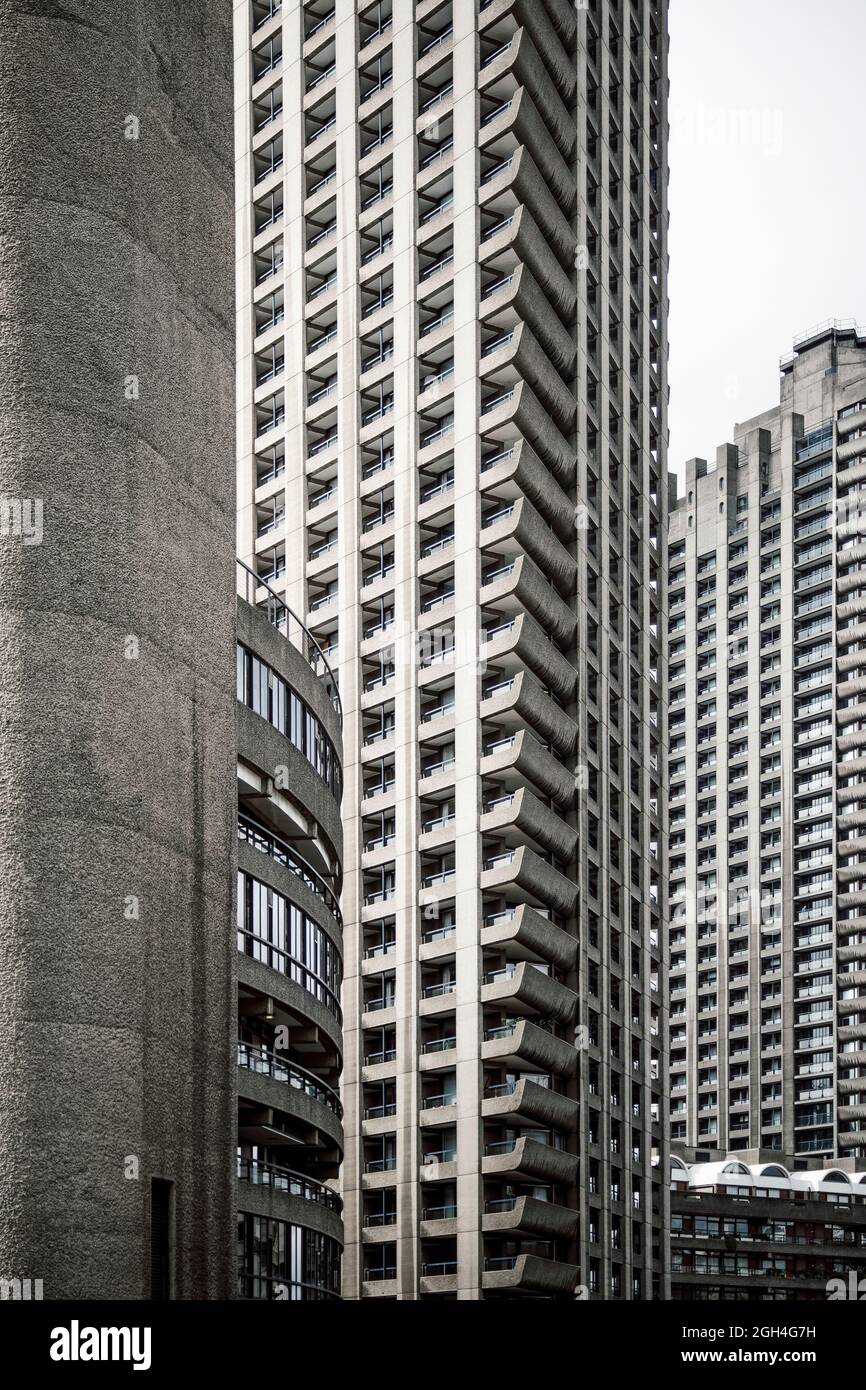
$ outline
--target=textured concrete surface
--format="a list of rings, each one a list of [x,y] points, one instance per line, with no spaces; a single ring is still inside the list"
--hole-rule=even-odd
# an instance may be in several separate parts
[[[44,498],[43,544],[0,536],[0,1272],[44,1279],[45,1297],[147,1297],[149,1290],[149,1192],[154,1174],[176,1183],[176,1297],[224,1297],[232,1293],[235,943],[231,926],[235,852],[234,723],[232,118],[230,4],[225,0],[0,0],[0,498]],[[124,655],[129,634],[139,641],[137,660]],[[124,1176],[127,1157],[138,1159],[139,1178]]]

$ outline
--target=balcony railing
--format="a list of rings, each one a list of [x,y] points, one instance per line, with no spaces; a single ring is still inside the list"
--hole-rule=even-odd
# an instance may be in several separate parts
[[[237,592],[247,603],[263,612],[271,624],[279,630],[304,657],[319,677],[342,723],[342,709],[337,681],[323,650],[311,632],[275,591],[247,565],[238,558],[237,563]],[[265,598],[260,603],[256,593],[262,588],[266,590]]]
[[[262,1045],[238,1041],[238,1066],[260,1075],[264,1075],[302,1091],[308,1096],[326,1105],[341,1120],[343,1111],[338,1094],[312,1073],[281,1057]]]
[[[264,1187],[322,1205],[339,1214],[342,1210],[342,1202],[339,1195],[322,1183],[300,1173],[255,1159],[238,1156],[237,1179]]]

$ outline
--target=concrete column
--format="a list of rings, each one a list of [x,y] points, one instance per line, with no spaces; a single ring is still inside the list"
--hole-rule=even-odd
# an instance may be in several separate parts
[[[26,523],[0,527],[0,1213],[0,1275],[43,1279],[45,1298],[148,1298],[151,1290],[150,1186],[155,1177],[171,1182],[170,1287],[175,1298],[227,1298],[233,1290],[233,1208],[235,945],[232,924],[235,844],[234,731],[232,66],[230,0],[0,0],[0,492],[6,516]]]

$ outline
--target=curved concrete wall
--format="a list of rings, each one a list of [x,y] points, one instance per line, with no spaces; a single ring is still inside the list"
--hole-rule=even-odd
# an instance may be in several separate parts
[[[175,1183],[175,1297],[228,1297],[234,1289],[233,1210],[235,940],[232,928],[235,842],[234,687],[233,250],[231,5],[219,0],[0,0],[0,498],[43,499],[43,543],[0,537],[0,1274],[43,1279],[45,1298],[149,1297],[150,1184],[154,1175]]]

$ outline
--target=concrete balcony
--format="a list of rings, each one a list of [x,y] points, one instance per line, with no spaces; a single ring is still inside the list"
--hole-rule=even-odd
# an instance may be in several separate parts
[[[578,1156],[533,1139],[521,1138],[516,1140],[511,1148],[482,1156],[482,1174],[487,1177],[507,1177],[518,1180],[537,1180],[548,1183],[567,1184],[576,1182],[578,1171]]]
[[[844,480],[845,484],[852,483],[850,484],[863,483],[866,478],[866,457],[860,462],[853,465],[844,471],[844,475],[840,475],[839,479],[840,483]],[[861,455],[866,447],[862,438],[855,442],[860,445],[860,449],[856,452],[856,456]]]
[[[530,962],[513,963],[513,972],[488,984],[482,984],[481,999],[483,1004],[500,1004],[510,1014],[534,1014],[545,1018],[553,1017],[563,1024],[571,1023],[575,1017],[577,1006],[577,995],[558,981],[543,973]]]
[[[862,641],[866,636],[866,621],[843,631],[836,631],[837,646],[846,646],[851,643]],[[839,670],[847,670],[853,665],[858,665],[866,659],[866,653],[852,653],[837,658],[837,665]]]
[[[557,1240],[568,1240],[574,1236],[578,1223],[578,1213],[566,1207],[526,1196],[516,1197],[513,1207],[483,1213],[482,1229],[485,1234],[525,1235]]]
[[[492,257],[511,247],[542,290],[547,303],[555,312],[572,344],[570,329],[577,312],[577,297],[572,284],[555,255],[551,252],[541,231],[530,211],[523,203],[515,209],[506,225],[482,242],[483,255]],[[485,201],[486,188],[481,188],[479,197],[482,207]]]
[[[552,476],[547,467],[526,441],[521,438],[506,446],[499,461],[482,473],[484,489],[500,490],[506,485],[528,497],[541,516],[567,545],[573,541],[575,526],[575,507],[566,494]]]
[[[836,455],[838,464],[842,464],[850,458],[857,457],[864,452],[865,445],[862,437],[838,441]],[[844,478],[845,483],[856,481],[861,474],[861,469],[858,467],[850,471],[845,471]],[[840,423],[840,433],[843,427],[849,430],[855,428],[860,417],[858,413],[858,416],[851,416],[844,422]],[[862,476],[866,476],[866,465],[863,466]]]
[[[846,697],[853,695],[859,695],[866,692],[866,676],[858,676],[853,679],[846,681],[844,687]]]
[[[524,85],[515,95],[507,112],[489,128],[498,136],[502,132],[511,132],[517,144],[528,147],[551,192],[566,215],[572,215],[576,198],[576,183],[570,167],[541,116],[528,87]],[[483,127],[480,133],[482,140],[488,138],[488,127]]]
[[[482,1287],[486,1290],[522,1290],[554,1297],[559,1296],[566,1297],[574,1293],[579,1275],[579,1266],[544,1259],[536,1256],[522,1255],[516,1257],[513,1268],[494,1270],[485,1270],[482,1276]]]
[[[576,1076],[578,1055],[571,1043],[557,1037],[524,1018],[511,1029],[499,1036],[481,1040],[481,1061],[513,1063],[516,1069],[535,1069],[565,1077]]]
[[[508,627],[498,632],[482,647],[483,658],[489,663],[496,663],[511,653],[532,670],[543,685],[549,687],[564,703],[573,700],[578,680],[577,670],[548,638],[538,623],[527,612],[514,618]]]
[[[511,1091],[500,1095],[485,1096],[482,1101],[482,1118],[512,1118],[565,1131],[572,1131],[577,1124],[578,1106],[576,1101],[523,1077]]]
[[[571,806],[574,798],[574,776],[572,772],[548,752],[526,729],[515,734],[512,739],[482,757],[480,761],[480,772],[482,776],[492,776],[498,772],[513,771],[563,806]]]
[[[567,365],[567,358],[576,359],[572,341],[562,331],[565,342],[556,342],[560,335],[553,327],[559,321],[551,318],[549,303],[536,283],[532,281],[535,293],[532,313],[525,313],[514,303],[514,309],[520,316],[512,330],[508,341],[480,358],[479,372],[483,379],[509,368],[530,384],[541,402],[548,410],[561,430],[569,432],[573,429],[577,401],[562,377],[574,368]],[[515,274],[513,300],[526,298],[521,292],[523,286],[529,283],[529,272],[523,266]],[[542,323],[530,325],[530,316],[543,315]],[[498,325],[503,329],[500,309],[497,316]],[[556,361],[552,350],[551,342],[556,346]]]
[[[851,567],[858,565],[866,560],[866,541],[855,545],[841,553],[837,557],[839,567],[845,566],[845,578],[849,577],[852,572]]]
[[[846,1000],[838,999],[836,1003],[836,1012],[838,1017],[856,1016],[858,1020],[866,1023],[866,997],[862,994],[855,998]]]
[[[561,860],[570,860],[574,853],[577,840],[577,829],[569,825],[539,799],[527,787],[514,792],[512,799],[495,806],[481,815],[480,828],[486,834],[513,828]]]
[[[486,946],[515,944],[538,959],[548,961],[564,969],[573,968],[577,960],[578,943],[576,938],[555,925],[544,916],[525,904],[518,904],[510,917],[505,917],[481,927],[481,945]]]
[[[343,1245],[342,1203],[336,1192],[314,1178],[276,1165],[243,1158],[238,1161],[237,1206],[239,1211],[309,1228],[327,1236]]]
[[[866,797],[866,781],[844,788],[837,788],[836,793],[837,805],[843,805],[849,802],[858,801]]]
[[[847,551],[837,556],[839,566],[845,565],[850,567],[843,570],[837,574],[836,584],[838,597],[855,588],[859,588],[863,579],[863,570],[861,564],[851,564],[852,551]],[[845,604],[839,603],[837,610],[839,617],[842,618]],[[852,601],[852,612],[863,610],[853,608],[854,601]],[[861,547],[865,552],[866,547]]]
[[[576,459],[572,446],[555,425],[529,386],[520,380],[499,404],[481,414],[479,428],[482,433],[496,432],[500,427],[509,424],[525,437],[551,472],[564,487],[570,487],[574,477]]]
[[[859,597],[857,598],[837,605],[837,617],[838,621],[846,621],[850,618],[858,614],[866,613],[866,597]],[[859,580],[862,576],[858,576],[853,577]]]
[[[498,191],[510,187],[519,203],[528,206],[546,242],[565,269],[574,267],[574,236],[570,229],[570,223],[547,188],[542,174],[525,145],[521,146],[514,156],[507,172],[496,185]]]
[[[578,733],[576,724],[550,697],[533,675],[526,670],[515,674],[503,687],[481,701],[480,715],[487,720],[496,718],[501,727],[519,731],[525,723],[535,731],[545,743],[549,742],[565,758],[570,757],[576,745]]]
[[[519,495],[513,502],[509,511],[490,525],[483,527],[480,533],[481,544],[487,547],[505,547],[507,542],[512,542],[512,549],[516,558],[524,551],[529,554],[543,574],[555,585],[559,592],[569,598],[573,594],[577,577],[577,565],[571,554],[560,543],[527,497]]]
[[[278,1112],[291,1118],[294,1135],[306,1134],[305,1142],[312,1148],[331,1151],[335,1155],[342,1153],[344,1140],[337,1096],[318,1082],[313,1075],[273,1054],[267,1054],[264,1049],[242,1045],[238,1054],[253,1065],[239,1065],[237,1069],[238,1099],[245,1103],[242,1108],[244,1136],[249,1142],[271,1142],[273,1138],[273,1113]],[[337,1166],[326,1175],[337,1177]],[[324,1096],[332,1096],[329,1104]]]
[[[866,720],[866,702],[842,709],[837,709],[836,714],[837,725],[841,728],[849,724],[862,719]],[[846,690],[845,695],[851,693]]]
[[[569,916],[574,910],[577,899],[577,885],[526,846],[519,846],[490,868],[481,868],[480,885],[483,890],[494,891],[508,887],[517,888],[540,904],[556,912]]]
[[[568,0],[544,0],[544,6],[556,31],[560,38],[567,52],[571,52],[577,29],[577,22],[575,6]]]
[[[482,70],[480,76],[482,85],[501,76],[505,71],[512,71],[533,94],[550,128],[564,124],[561,135],[563,154],[567,157],[574,147],[567,144],[567,112],[574,98],[577,78],[574,62],[563,46],[543,6],[530,0],[518,0],[515,5],[498,5],[503,15],[516,16],[526,26],[516,30],[508,49]],[[489,24],[488,13],[497,13],[496,7],[483,13],[484,24]],[[566,117],[563,124],[560,112]]]
[[[866,747],[866,729],[862,729],[838,736],[837,739],[837,752],[842,753],[857,748]]]
[[[482,586],[481,599],[483,604],[495,604],[500,611],[517,612],[528,610],[561,648],[569,648],[574,645],[577,622],[577,616],[572,606],[564,602],[532,559],[524,553],[514,558],[509,572],[501,574]]]
[[[362,1295],[364,1299],[373,1298],[379,1298],[396,1299],[398,1289],[396,1277],[387,1279],[364,1280],[362,1284]]]

